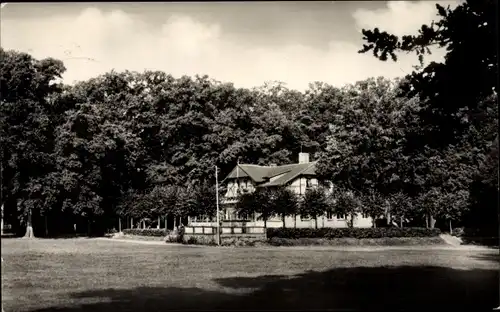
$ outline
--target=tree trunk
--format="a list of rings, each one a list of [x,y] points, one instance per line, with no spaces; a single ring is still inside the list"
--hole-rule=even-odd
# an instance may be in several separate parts
[[[313,218],[315,219],[315,229],[318,229],[318,222],[317,217]]]
[[[44,219],[45,223],[45,236],[48,237],[48,224],[47,217],[45,214],[44,218],[45,220]]]
[[[436,221],[432,215],[429,215],[429,220],[430,228],[433,229],[434,229]]]
[[[403,228],[403,217],[400,217],[400,228]]]
[[[429,226],[429,221],[427,215],[425,218],[426,227],[428,230]]]
[[[158,221],[157,228],[160,229],[160,225],[161,221],[159,215],[158,217]]]
[[[297,222],[296,223],[297,219],[297,215],[295,214],[294,214],[294,228],[296,228]]]
[[[450,235],[453,235],[452,222],[451,218],[449,221],[449,223]]]
[[[376,218],[372,216],[372,226],[373,228],[377,228],[376,225]]]
[[[120,216],[118,222],[119,220],[119,228],[118,232],[122,232],[121,226],[122,228],[121,224],[121,220]]]
[[[32,225],[32,219],[31,208],[28,213],[27,227],[26,232],[24,238],[35,238]]]
[[[283,228],[286,228],[285,220],[285,216],[283,213],[282,218]]]
[[[2,202],[1,207],[1,217],[0,221],[1,225],[0,224],[1,231],[1,235],[5,234],[4,233],[4,205]]]
[[[267,218],[265,218],[264,221],[264,228],[267,228]]]
[[[167,226],[168,216],[168,215],[169,214],[165,215],[165,229],[168,230]]]
[[[135,228],[134,227],[134,224],[133,217],[131,217],[131,229]]]
[[[177,226],[176,225],[177,221],[176,223],[177,219],[177,216],[174,216],[174,225],[173,223],[174,230],[175,230]]]

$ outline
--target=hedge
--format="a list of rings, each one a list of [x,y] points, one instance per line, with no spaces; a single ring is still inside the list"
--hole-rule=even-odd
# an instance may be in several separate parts
[[[441,245],[445,242],[439,237],[395,237],[373,238],[355,239],[357,238],[332,238],[328,239],[322,238],[306,238],[292,239],[273,237],[266,242],[272,246],[351,246],[392,246],[437,245]]]
[[[123,232],[126,235],[147,236],[158,237],[163,237],[167,235],[169,233],[163,229],[158,229],[152,228],[154,229],[124,229]]]
[[[437,237],[441,233],[439,229],[415,228],[400,228],[392,227],[388,228],[321,228],[317,229],[311,228],[267,228],[267,239],[276,238],[298,239],[301,238],[323,238],[327,239],[340,238],[354,238],[358,239],[367,238],[380,238],[403,237]]]

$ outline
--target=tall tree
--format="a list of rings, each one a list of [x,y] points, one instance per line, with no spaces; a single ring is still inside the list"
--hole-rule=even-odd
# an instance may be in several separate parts
[[[26,205],[17,206],[27,227],[26,236],[33,237],[32,216],[41,214],[38,210],[50,202],[46,202],[42,199],[38,198],[42,187],[46,189],[45,194],[51,193],[48,175],[54,170],[54,160],[52,156],[54,145],[54,138],[53,131],[56,126],[58,112],[52,105],[52,96],[62,91],[61,85],[58,81],[65,70],[63,62],[51,58],[37,60],[27,54],[13,51],[6,51],[0,47],[0,121],[0,162],[3,178],[2,188],[3,202],[14,203],[5,207],[7,210],[30,198]]]
[[[344,88],[339,96],[342,101],[343,105],[338,108],[330,123],[330,133],[327,138],[325,150],[321,154],[318,164],[319,179],[332,181],[338,187],[362,193],[369,192],[379,192],[386,195],[402,190],[410,181],[405,177],[410,169],[408,156],[405,150],[406,144],[406,134],[405,127],[415,122],[415,113],[418,109],[418,103],[415,98],[410,100],[397,97],[398,84],[386,79],[379,78],[362,81]]]
[[[389,56],[396,62],[398,53],[407,52],[415,52],[422,64],[406,77],[404,88],[405,94],[410,96],[417,95],[426,105],[421,115],[426,124],[424,139],[421,140],[422,147],[426,145],[441,147],[460,139],[456,134],[464,129],[463,118],[472,120],[479,109],[478,105],[486,98],[496,92],[498,71],[498,53],[495,40],[498,36],[498,24],[497,20],[498,2],[493,0],[468,1],[461,3],[453,9],[436,4],[438,18],[429,25],[422,25],[417,35],[407,35],[399,37],[377,29],[370,30],[362,29],[363,39],[366,43],[359,52],[364,53],[372,51],[375,57],[385,62]],[[431,53],[430,47],[438,47],[446,49],[446,55],[443,62],[432,62],[423,66],[424,56]]]

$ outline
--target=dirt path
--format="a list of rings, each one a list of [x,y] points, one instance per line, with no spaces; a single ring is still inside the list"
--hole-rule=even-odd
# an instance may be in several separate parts
[[[458,238],[450,235],[448,234],[441,234],[440,237],[442,239],[448,244],[452,246],[464,246],[460,244],[462,243],[461,239]]]
[[[172,243],[167,243],[163,241],[156,241],[140,240],[120,238],[108,238],[101,237],[97,238],[94,239],[98,240],[101,240],[110,242],[129,243],[133,243],[149,245],[174,246],[180,246],[180,244]]]

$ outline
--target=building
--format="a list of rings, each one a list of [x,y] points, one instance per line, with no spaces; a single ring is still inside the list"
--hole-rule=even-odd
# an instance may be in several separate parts
[[[221,208],[224,213],[224,220],[230,221],[239,219],[235,210],[237,199],[238,190],[252,192],[257,188],[262,187],[286,186],[298,195],[303,196],[307,189],[317,187],[318,183],[316,176],[316,161],[309,161],[309,153],[299,153],[297,164],[278,166],[273,165],[269,166],[263,166],[247,164],[238,164],[228,175],[223,181],[227,186],[227,191],[225,195],[221,200]],[[325,213],[323,217],[318,218],[318,227],[348,227],[346,216]],[[315,220],[298,215],[295,219],[292,215],[285,218],[285,223],[286,227],[315,227]],[[372,227],[372,218],[360,214],[354,218],[354,227]],[[283,227],[283,222],[280,217],[275,217],[267,221],[267,227]],[[253,215],[251,225],[258,226],[263,226],[264,222],[259,220]]]

